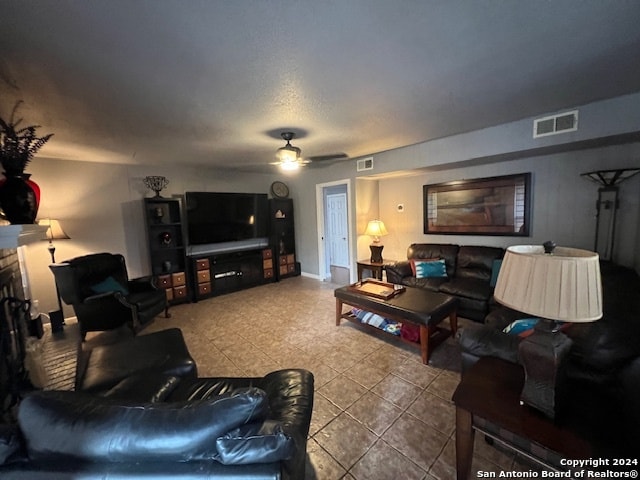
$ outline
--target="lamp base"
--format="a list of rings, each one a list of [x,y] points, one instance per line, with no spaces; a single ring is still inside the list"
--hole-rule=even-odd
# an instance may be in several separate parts
[[[519,360],[525,371],[525,381],[521,396],[521,402],[531,406],[541,411],[549,417],[554,418],[556,411],[556,384],[559,373],[559,367],[570,348],[573,342],[563,333],[558,330],[556,323],[545,319],[540,319],[534,328],[534,332],[520,343],[518,352]]]
[[[382,263],[383,261],[382,255],[382,251],[384,247],[383,245],[377,245],[373,244],[371,245],[370,246],[371,254],[371,258],[370,259],[371,263]]]
[[[64,319],[62,311],[58,310],[59,311],[49,311],[49,315],[51,327],[52,332],[59,332],[63,331]]]

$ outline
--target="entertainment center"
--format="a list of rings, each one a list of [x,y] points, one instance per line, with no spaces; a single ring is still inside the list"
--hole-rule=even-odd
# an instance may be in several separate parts
[[[169,302],[194,301],[213,296],[255,286],[300,274],[300,264],[296,260],[293,221],[293,201],[288,198],[268,198],[267,194],[251,193],[187,192],[183,195],[167,198],[157,197],[144,199],[151,270],[159,286],[165,289]]]

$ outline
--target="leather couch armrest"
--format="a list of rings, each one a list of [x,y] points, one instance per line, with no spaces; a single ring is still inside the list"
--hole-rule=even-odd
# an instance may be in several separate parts
[[[510,335],[498,330],[485,326],[472,326],[458,331],[457,338],[462,350],[463,354],[468,359],[470,355],[478,358],[486,356],[493,356],[514,363],[518,363],[518,346],[522,338],[516,335]]]
[[[149,291],[157,289],[152,276],[145,276],[132,279],[128,280],[128,285],[129,291],[133,293]]]
[[[285,425],[306,426],[307,430],[304,434],[305,438],[308,433],[309,422],[313,406],[314,390],[314,378],[312,373],[306,370],[298,369],[287,369],[269,373],[258,382],[257,386],[267,392],[270,404],[271,418],[280,421]]]
[[[314,378],[311,372],[301,369],[287,369],[269,373],[259,381],[257,386],[268,393],[270,412],[269,417],[282,425],[283,431],[295,440],[297,451],[293,457],[283,462],[283,478],[293,479],[304,478],[306,455],[306,442],[309,431],[313,407],[314,391]]]
[[[403,278],[408,276],[412,276],[411,266],[409,261],[401,261],[386,266],[385,269],[388,282],[392,283],[401,284]]]

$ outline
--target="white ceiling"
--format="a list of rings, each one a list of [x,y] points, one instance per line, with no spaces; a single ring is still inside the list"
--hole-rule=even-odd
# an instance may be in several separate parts
[[[26,102],[20,112],[27,122],[42,124],[41,133],[56,133],[41,154],[57,158],[139,164],[189,164],[223,166],[267,165],[281,145],[280,131],[292,129],[299,135],[293,142],[308,157],[343,152],[355,157],[559,110],[640,90],[640,1],[629,0],[91,0],[0,0],[0,115],[7,117],[16,98]]]

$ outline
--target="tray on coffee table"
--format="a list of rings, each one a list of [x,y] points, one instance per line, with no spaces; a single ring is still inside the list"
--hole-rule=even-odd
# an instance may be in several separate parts
[[[373,279],[367,279],[355,283],[347,287],[351,290],[361,294],[387,300],[394,297],[405,290],[405,286],[401,285],[384,282]]]

